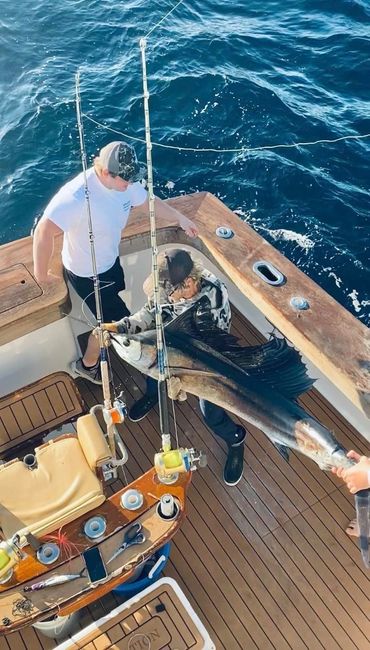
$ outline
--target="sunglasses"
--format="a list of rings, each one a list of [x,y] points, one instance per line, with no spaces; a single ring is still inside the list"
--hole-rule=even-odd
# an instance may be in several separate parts
[[[130,179],[128,179],[123,176],[119,174],[114,174],[116,173],[109,172],[109,174],[112,178],[116,178],[118,177],[125,181],[129,183],[130,183],[134,182]]]
[[[176,292],[180,290],[184,290],[186,287],[186,278],[185,280],[177,284],[172,287],[170,292],[168,295],[170,296]]]

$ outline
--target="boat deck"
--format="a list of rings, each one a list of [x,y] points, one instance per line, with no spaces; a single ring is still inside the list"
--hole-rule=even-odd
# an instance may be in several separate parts
[[[336,478],[319,470],[315,464],[293,453],[288,465],[264,435],[248,424],[243,480],[235,487],[230,489],[222,483],[222,470],[225,458],[225,449],[203,424],[196,398],[191,397],[177,407],[176,416],[180,444],[206,450],[209,465],[194,474],[188,500],[188,519],[173,541],[170,558],[165,573],[177,581],[207,629],[218,650],[304,650],[370,650],[369,572],[364,569],[356,542],[343,531],[354,514],[353,499]],[[154,411],[138,424],[126,421],[121,429],[130,454],[126,470],[128,482],[151,467],[154,452],[160,447],[158,411]],[[305,408],[331,429],[346,447],[369,453],[366,443],[326,400],[312,389],[302,400]],[[145,379],[111,354],[117,392],[122,389],[129,405],[141,395]],[[0,639],[0,650],[39,650],[57,645],[31,628],[22,631]],[[114,607],[119,601],[111,594],[82,611],[80,625],[85,626]],[[234,313],[233,330],[247,344],[261,343],[262,337],[238,314]],[[78,379],[77,386],[88,407],[101,400],[100,387]]]

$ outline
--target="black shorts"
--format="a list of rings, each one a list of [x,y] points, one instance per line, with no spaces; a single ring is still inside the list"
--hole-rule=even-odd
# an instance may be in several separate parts
[[[98,274],[101,292],[102,316],[102,322],[107,322],[116,321],[131,314],[124,302],[118,295],[119,292],[125,289],[125,283],[124,274],[118,256],[113,266],[104,273]],[[79,295],[96,317],[96,309],[94,287],[94,283],[92,277],[82,277],[77,275],[65,268],[66,277]]]

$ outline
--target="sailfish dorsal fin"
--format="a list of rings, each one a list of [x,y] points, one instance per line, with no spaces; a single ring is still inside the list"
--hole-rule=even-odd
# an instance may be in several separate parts
[[[294,399],[311,388],[315,380],[308,376],[306,367],[299,352],[288,344],[285,338],[272,337],[269,341],[260,345],[244,347],[239,344],[236,337],[218,327],[209,308],[209,299],[203,295],[200,300],[195,303],[180,315],[165,326],[165,331],[181,337],[186,336],[199,341],[213,349],[244,371],[247,375],[251,376],[268,385],[287,398]]]

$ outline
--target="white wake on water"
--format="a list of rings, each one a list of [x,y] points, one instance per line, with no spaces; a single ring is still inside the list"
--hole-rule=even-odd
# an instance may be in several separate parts
[[[273,230],[268,228],[264,228],[270,235],[275,241],[281,240],[284,241],[292,241],[294,242],[303,249],[307,251],[315,246],[314,242],[306,235],[301,234],[291,230],[285,229],[279,229]]]
[[[246,211],[239,208],[233,211],[246,222],[251,222],[252,227],[258,230],[262,230],[268,233],[276,241],[290,241],[294,242],[304,250],[307,251],[315,246],[315,243],[310,239],[308,235],[298,233],[288,229],[272,229],[253,222],[253,214],[257,210],[252,208],[252,209]]]
[[[357,313],[362,311],[362,308],[370,306],[370,300],[362,300],[360,301],[358,297],[359,295],[358,291],[354,289],[353,289],[351,293],[348,294],[348,297],[351,298],[353,306],[354,309]]]

